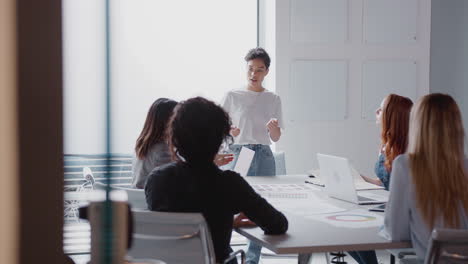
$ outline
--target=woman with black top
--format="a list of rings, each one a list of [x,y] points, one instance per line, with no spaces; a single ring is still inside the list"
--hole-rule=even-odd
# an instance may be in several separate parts
[[[284,234],[288,227],[288,222],[284,215],[271,206],[268,202],[257,194],[252,188],[238,173],[231,171],[222,171],[214,164],[213,160],[222,143],[228,139],[232,140],[230,133],[231,123],[228,115],[223,109],[212,102],[200,97],[196,97],[180,103],[175,109],[169,125],[169,144],[176,161],[160,167],[152,171],[148,178],[145,189],[146,199],[150,210],[172,212],[199,212],[203,214],[209,226],[214,245],[217,262],[221,262],[228,257],[231,250],[229,246],[233,224],[234,215],[242,212],[252,221],[264,230],[265,234]]]

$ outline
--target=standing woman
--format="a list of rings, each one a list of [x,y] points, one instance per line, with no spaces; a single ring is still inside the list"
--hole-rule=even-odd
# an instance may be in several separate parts
[[[255,152],[251,165],[246,176],[271,176],[276,175],[275,161],[270,147],[271,141],[276,142],[281,138],[281,128],[284,128],[282,116],[281,100],[279,96],[263,87],[263,80],[268,74],[271,60],[267,52],[262,48],[258,47],[250,50],[244,58],[247,64],[247,86],[243,89],[229,91],[225,96],[222,103],[223,108],[229,113],[233,123],[230,134],[234,137],[234,145],[230,146],[236,160],[239,154],[242,147],[249,148]],[[258,263],[260,256],[261,247],[250,241],[247,253],[247,264]],[[231,164],[235,166],[236,161]]]
[[[419,100],[412,112],[409,136],[408,154],[402,155],[396,158],[393,164],[392,179],[390,186],[390,195],[385,214],[385,230],[391,240],[400,241],[411,240],[417,256],[422,262],[425,258],[428,242],[433,228],[447,228],[468,229],[468,172],[468,162],[464,154],[464,144],[465,136],[460,111],[455,101],[449,95],[441,94],[429,94]]]
[[[271,141],[276,142],[280,139],[283,125],[281,103],[280,97],[274,93],[264,88],[262,84],[264,79],[268,73],[271,60],[267,52],[262,48],[254,48],[248,52],[245,58],[247,65],[247,86],[243,89],[229,91],[225,96],[222,103],[223,108],[229,113],[233,123],[231,134],[234,138],[234,145],[230,147],[234,154],[238,154],[243,146],[255,151],[253,160],[248,172],[247,176],[271,176],[276,174],[274,158],[270,147]]]
[[[151,106],[148,112],[144,126],[136,142],[135,151],[135,156],[132,163],[133,178],[132,182],[132,186],[136,188],[144,188],[147,176],[154,168],[170,162],[172,160],[166,137],[166,128],[177,102],[173,100],[165,98],[158,98]]]

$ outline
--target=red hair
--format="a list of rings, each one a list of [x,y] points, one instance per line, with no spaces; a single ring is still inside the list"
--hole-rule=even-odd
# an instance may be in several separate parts
[[[397,156],[406,152],[408,144],[408,137],[410,113],[413,102],[409,98],[393,94],[391,94],[386,97],[383,109],[382,110],[382,126],[381,141],[384,148],[385,160],[384,165],[387,171],[391,171],[393,161]]]

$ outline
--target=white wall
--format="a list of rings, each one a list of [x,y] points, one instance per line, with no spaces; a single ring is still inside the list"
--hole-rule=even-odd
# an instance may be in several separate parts
[[[288,173],[303,173],[309,169],[318,167],[315,153],[321,152],[348,157],[361,173],[373,176],[373,169],[379,149],[379,130],[376,126],[374,118],[364,109],[376,109],[384,95],[390,92],[397,91],[416,97],[429,92],[430,5],[430,1],[382,0],[366,0],[362,1],[342,0],[287,0],[276,0],[276,13],[276,91],[282,97],[286,123],[286,129],[277,147],[286,152],[287,167]],[[321,69],[330,64],[330,70],[324,70],[324,75],[305,80],[294,80],[297,72],[292,72],[293,65],[299,60],[309,62]],[[392,70],[379,72],[378,78],[368,78],[364,69],[377,69],[381,61],[383,66],[379,68]],[[410,68],[415,68],[414,73],[408,74],[393,66],[403,61]],[[319,100],[322,92],[328,96],[328,103],[338,107],[330,107]],[[381,86],[362,87],[378,82],[379,78],[383,79]],[[336,104],[333,98],[344,100],[345,107]],[[336,88],[335,95],[322,87]],[[293,97],[301,99],[301,103],[291,101]],[[298,83],[310,83],[309,86],[298,86]],[[335,82],[337,77],[344,82]],[[301,93],[308,99],[300,98]],[[303,114],[289,115],[300,112]],[[364,94],[364,88],[369,89]]]
[[[430,74],[431,92],[440,92],[449,94],[453,96],[459,105],[462,112],[466,131],[468,124],[468,1],[464,0],[452,0],[448,1],[440,0],[432,0],[431,49],[431,69]],[[468,142],[465,145],[465,151],[468,151]]]

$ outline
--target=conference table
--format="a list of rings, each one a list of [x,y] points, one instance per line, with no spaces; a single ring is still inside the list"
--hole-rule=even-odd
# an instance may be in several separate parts
[[[411,248],[411,241],[390,241],[379,235],[383,224],[383,213],[369,212],[367,209],[376,205],[360,206],[352,203],[328,197],[323,188],[310,184],[306,184],[307,175],[281,175],[283,176],[244,177],[253,187],[261,195],[286,215],[289,222],[289,228],[286,234],[280,235],[265,235],[259,227],[249,228],[240,228],[235,230],[240,234],[277,254],[299,254],[298,263],[302,264],[309,263],[312,253],[327,252]],[[361,191],[373,195],[388,196],[388,192],[384,190]]]

